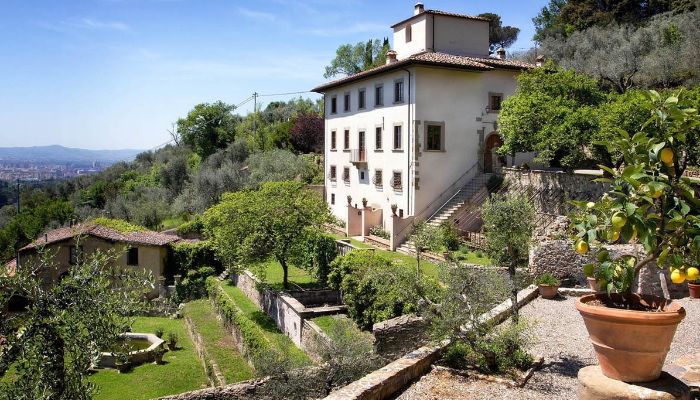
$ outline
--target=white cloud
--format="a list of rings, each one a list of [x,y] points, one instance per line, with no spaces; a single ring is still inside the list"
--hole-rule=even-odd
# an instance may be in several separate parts
[[[273,22],[277,20],[277,17],[273,14],[260,11],[253,10],[242,7],[238,7],[238,12],[242,15],[248,18],[260,21],[269,22]]]

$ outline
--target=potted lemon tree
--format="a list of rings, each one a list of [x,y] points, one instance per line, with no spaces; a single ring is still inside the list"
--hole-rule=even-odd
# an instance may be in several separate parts
[[[641,270],[654,262],[659,268],[670,268],[672,282],[680,285],[686,278],[688,272],[700,263],[700,201],[687,178],[682,177],[689,148],[698,145],[700,122],[697,111],[675,96],[663,98],[655,91],[649,91],[645,103],[650,112],[649,119],[635,135],[619,130],[615,136],[604,143],[610,153],[621,157],[617,168],[602,167],[609,175],[598,180],[610,183],[609,191],[594,203],[577,202],[578,209],[572,217],[576,251],[582,254],[596,249],[595,269],[602,292],[581,297],[576,305],[584,320],[603,373],[611,378],[627,382],[653,381],[658,378],[678,325],[685,316],[685,309],[669,298],[633,292]],[[615,254],[605,248],[605,244],[630,243],[636,248],[642,247],[644,251]],[[666,278],[661,273],[662,287],[666,287]]]

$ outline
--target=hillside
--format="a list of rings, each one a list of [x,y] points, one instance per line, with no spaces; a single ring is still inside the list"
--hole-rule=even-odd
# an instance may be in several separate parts
[[[0,162],[24,162],[29,161],[35,163],[90,163],[94,161],[111,164],[120,161],[129,161],[133,160],[135,156],[144,150],[129,149],[107,150],[93,150],[76,148],[72,148],[56,145],[49,146],[19,147],[0,147]]]

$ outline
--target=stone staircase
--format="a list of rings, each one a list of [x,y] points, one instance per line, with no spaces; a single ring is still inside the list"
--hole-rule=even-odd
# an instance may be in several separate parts
[[[480,173],[465,185],[447,202],[427,220],[427,224],[438,227],[443,221],[452,221],[456,214],[469,206],[479,206],[488,196],[475,196],[486,189],[486,184],[488,180],[493,174],[487,173]],[[415,247],[410,239],[398,246],[397,251],[406,254],[415,255]]]

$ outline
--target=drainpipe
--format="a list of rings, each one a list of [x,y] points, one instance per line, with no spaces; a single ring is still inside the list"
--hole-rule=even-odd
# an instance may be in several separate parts
[[[324,131],[324,154],[323,152],[324,165],[323,174],[324,190],[323,194],[324,202],[328,203],[327,188],[326,182],[327,176],[326,174],[327,172],[328,155],[326,151],[326,145],[330,146],[330,143],[326,143],[326,102],[325,104],[326,95],[324,91],[322,98],[323,102],[323,107]]]
[[[410,142],[411,134],[411,93],[411,79],[412,73],[407,69],[402,67],[402,70],[406,71],[408,75],[408,88],[407,111],[407,166],[407,189],[408,197],[407,210],[407,214],[411,214],[411,192],[410,187],[411,181],[410,177],[411,161],[411,140]]]

